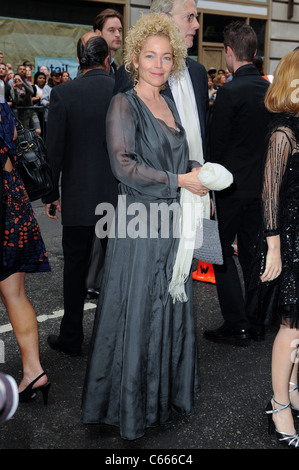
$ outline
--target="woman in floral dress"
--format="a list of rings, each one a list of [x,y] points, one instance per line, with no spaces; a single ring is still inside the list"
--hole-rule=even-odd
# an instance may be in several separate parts
[[[20,349],[23,366],[23,377],[19,385],[19,401],[26,401],[35,396],[36,390],[40,390],[46,400],[49,387],[49,383],[46,375],[41,366],[39,356],[38,331],[35,311],[26,293],[25,286],[25,273],[44,272],[50,271],[47,254],[31,204],[23,183],[18,172],[17,165],[15,139],[16,135],[14,118],[10,109],[5,101],[0,103],[0,146],[1,194],[0,271],[0,296],[6,308]]]

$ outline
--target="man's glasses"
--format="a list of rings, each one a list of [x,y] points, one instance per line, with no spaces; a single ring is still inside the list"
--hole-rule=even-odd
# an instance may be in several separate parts
[[[189,13],[191,14],[187,14],[183,15],[186,20],[188,23],[192,23],[194,20],[195,18],[198,22],[199,18],[199,16],[194,14],[195,13]]]
[[[195,18],[198,23],[199,19],[199,15],[195,15],[194,13],[189,13],[191,14],[184,14],[182,15],[185,20],[189,23],[192,23]],[[171,13],[166,13],[170,16],[172,16],[175,14]]]

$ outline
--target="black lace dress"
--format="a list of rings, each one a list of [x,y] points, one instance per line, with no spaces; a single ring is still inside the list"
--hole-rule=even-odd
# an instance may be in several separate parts
[[[288,324],[292,327],[299,328],[299,309],[298,305],[299,287],[299,116],[285,115],[275,116],[269,136],[265,166],[263,189],[262,195],[263,207],[263,230],[256,245],[254,261],[248,288],[247,309],[254,324],[271,324],[288,319]],[[266,237],[280,234],[282,265],[282,273],[276,280],[265,283],[260,283],[260,277],[264,271],[267,251]]]

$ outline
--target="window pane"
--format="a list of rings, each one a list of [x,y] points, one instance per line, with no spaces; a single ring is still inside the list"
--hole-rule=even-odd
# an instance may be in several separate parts
[[[198,58],[198,31],[200,30],[197,30],[195,35],[194,37],[193,46],[188,51],[188,55],[195,59],[196,61]]]
[[[257,55],[263,57],[264,57],[265,47],[265,36],[266,20],[254,19],[252,19],[254,18],[250,19],[250,24],[256,33],[258,40],[258,44]]]
[[[223,43],[223,31],[226,25],[228,25],[231,21],[236,20],[240,20],[240,18],[238,17],[225,16],[210,14],[204,14],[203,21],[203,42],[210,42]]]

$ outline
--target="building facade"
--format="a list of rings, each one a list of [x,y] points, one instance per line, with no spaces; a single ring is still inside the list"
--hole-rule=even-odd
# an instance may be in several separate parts
[[[260,0],[256,1],[250,0],[197,0],[197,7],[199,15],[200,28],[191,55],[208,69],[212,66],[217,69],[225,67],[224,50],[222,42],[222,33],[224,26],[232,20],[237,19],[245,21],[255,29],[258,37],[258,49],[257,54],[264,58],[264,72],[272,75],[281,57],[299,45],[299,0]],[[150,5],[150,0],[132,0],[128,7],[128,26],[135,23],[141,12],[146,12]]]
[[[0,10],[0,50],[4,51],[6,60],[16,65],[27,59],[33,62],[35,56],[76,57],[76,43],[81,34],[91,29],[93,17],[100,11],[108,7],[116,9],[124,15],[124,36],[130,26],[135,24],[141,13],[148,13],[151,0],[114,0],[110,2],[106,0],[80,0],[72,2],[65,0],[46,0],[39,2],[28,0],[14,0],[14,3],[4,2]],[[244,20],[255,29],[258,37],[258,54],[264,58],[264,72],[272,75],[276,66],[281,57],[299,45],[299,0],[196,0],[199,17],[200,27],[192,49],[189,53],[194,59],[199,61],[208,69],[212,66],[217,69],[226,67],[222,39],[222,34],[224,26],[234,19]],[[119,64],[122,60],[122,54],[120,50],[116,58]]]

